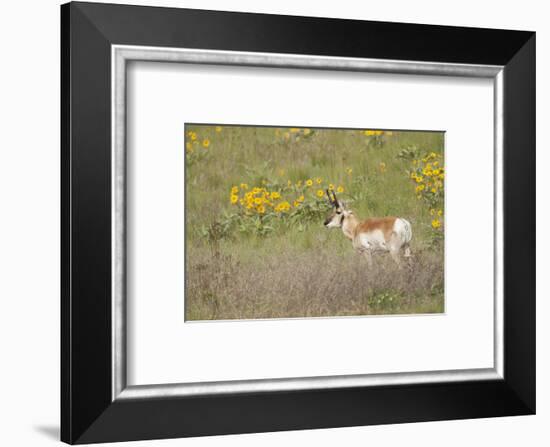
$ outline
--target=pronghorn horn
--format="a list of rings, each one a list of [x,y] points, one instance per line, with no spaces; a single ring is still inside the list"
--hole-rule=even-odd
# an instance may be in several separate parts
[[[330,205],[335,206],[336,206],[336,203],[330,195],[329,189],[326,189],[326,192]]]
[[[334,203],[337,205],[339,204],[338,200],[334,191],[334,190],[332,191],[333,199]]]

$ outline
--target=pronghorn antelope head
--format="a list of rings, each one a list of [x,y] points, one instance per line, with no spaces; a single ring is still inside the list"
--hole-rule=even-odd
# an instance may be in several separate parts
[[[331,214],[325,219],[324,225],[328,228],[341,228],[345,218],[350,216],[354,213],[347,209],[345,203],[337,199],[335,192],[327,189],[326,191],[329,203],[333,208]]]
[[[402,248],[406,257],[410,257],[409,244],[412,238],[412,231],[410,223],[403,218],[393,217],[371,218],[361,221],[357,218],[344,202],[338,199],[333,191],[326,190],[327,196],[332,209],[331,214],[326,218],[324,225],[328,228],[341,228],[344,235],[351,240],[353,247],[367,258],[368,264],[372,265],[372,252],[380,251],[389,252],[398,265],[400,261],[399,255]]]

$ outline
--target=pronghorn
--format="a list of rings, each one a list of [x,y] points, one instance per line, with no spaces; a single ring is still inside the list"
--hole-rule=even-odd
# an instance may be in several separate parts
[[[353,243],[353,248],[366,257],[369,267],[372,266],[372,253],[378,251],[389,252],[396,263],[400,265],[400,250],[404,249],[404,257],[411,257],[409,244],[412,238],[411,224],[403,218],[395,217],[371,218],[361,221],[346,207],[345,203],[337,199],[333,190],[331,198],[329,190],[326,190],[329,201],[334,211],[328,216],[324,223],[327,228],[342,228],[343,234]]]

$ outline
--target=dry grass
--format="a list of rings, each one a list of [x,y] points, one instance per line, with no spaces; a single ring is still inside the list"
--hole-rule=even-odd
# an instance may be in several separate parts
[[[411,261],[398,268],[389,256],[381,254],[375,258],[375,264],[372,269],[368,268],[365,260],[353,252],[350,246],[350,253],[339,255],[327,250],[297,251],[273,254],[246,261],[215,248],[198,250],[189,256],[187,265],[186,310],[186,320],[197,320],[271,318],[316,317],[382,314],[436,313],[444,311],[443,284],[443,258],[432,252],[417,253]]]

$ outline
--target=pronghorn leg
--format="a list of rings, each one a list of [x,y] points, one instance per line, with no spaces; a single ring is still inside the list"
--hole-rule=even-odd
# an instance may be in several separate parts
[[[406,263],[409,268],[413,266],[412,260],[413,260],[411,251],[410,246],[407,242],[403,247],[402,247],[404,251],[403,258],[405,259]]]
[[[392,258],[398,266],[401,266],[400,252],[400,248],[401,250],[403,244],[400,239],[398,235],[394,232],[393,232],[389,242],[389,251]]]
[[[372,268],[373,265],[372,254],[370,250],[363,250],[363,252],[362,252],[367,261],[368,267],[371,268]]]
[[[352,242],[354,247],[357,251],[357,252],[363,256],[364,256],[367,261],[368,266],[370,269],[373,265],[372,255],[371,251],[368,246],[369,245],[365,246],[359,238],[355,238]]]
[[[392,258],[396,263],[399,266],[401,266],[401,262],[399,253],[399,249],[392,248],[390,251],[390,254]]]

